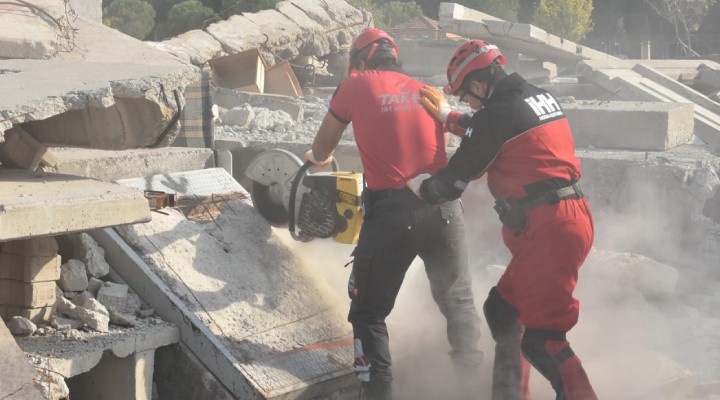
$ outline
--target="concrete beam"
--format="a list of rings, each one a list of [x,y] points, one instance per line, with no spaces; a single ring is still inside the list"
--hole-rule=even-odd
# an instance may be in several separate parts
[[[155,175],[163,173],[170,173],[205,169],[214,167],[214,157],[212,149],[177,147],[164,147],[156,149],[139,149],[119,151],[96,150],[73,148],[55,148],[51,149],[58,163],[54,171],[65,174],[81,176],[106,181],[110,181]]]
[[[0,241],[6,241],[48,235],[81,231],[104,227],[132,223],[150,221],[150,209],[142,191],[99,181],[62,174],[34,173],[28,171],[3,169],[0,173],[0,237]]]
[[[99,333],[81,338],[67,338],[60,336],[48,336],[39,341],[34,338],[16,338],[17,343],[30,359],[35,360],[37,365],[40,365],[66,378],[70,378],[92,371],[104,358],[106,354],[117,359],[132,358],[136,354],[140,354],[139,360],[143,358],[145,353],[151,352],[160,347],[177,343],[179,339],[178,330],[174,325],[162,321],[158,319],[146,320],[139,319],[138,325],[129,329],[113,329],[106,333]],[[103,395],[95,398],[105,398]]]
[[[617,58],[548,33],[541,29],[532,25],[508,22],[478,11],[463,6],[455,3],[441,3],[439,10],[439,25],[442,30],[472,39],[482,39],[498,46],[502,51],[519,53],[546,61],[550,61],[560,65],[570,66],[574,67],[577,62],[590,59],[605,60],[613,60]]]
[[[614,101],[610,102],[585,101],[562,103],[562,107],[571,125],[576,146],[580,147],[656,151],[662,151],[688,143],[692,139],[694,122],[693,105],[673,103],[623,102]]]
[[[638,64],[632,64],[626,61],[609,63],[593,61],[585,61],[578,64],[578,72],[590,81],[602,86],[606,89],[617,94],[618,100],[684,103],[694,103],[694,115],[695,119],[694,134],[714,149],[720,149],[720,105],[698,92],[665,76],[652,68]],[[629,70],[628,65],[632,65]]]

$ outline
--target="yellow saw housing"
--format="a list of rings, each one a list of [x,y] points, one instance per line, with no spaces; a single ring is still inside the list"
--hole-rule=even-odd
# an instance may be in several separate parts
[[[303,233],[321,237],[333,236],[334,240],[341,243],[352,244],[357,243],[363,220],[362,203],[363,177],[362,173],[340,171],[309,174],[304,177],[301,183],[311,191],[303,195],[297,224]],[[315,234],[313,228],[318,225],[329,228],[323,234]],[[334,207],[332,215],[328,209]],[[311,201],[312,197],[319,201]]]

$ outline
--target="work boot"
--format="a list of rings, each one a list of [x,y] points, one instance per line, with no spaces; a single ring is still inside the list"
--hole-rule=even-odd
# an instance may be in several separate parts
[[[361,393],[360,400],[392,400],[392,395],[391,378],[387,379],[382,379],[372,380],[369,382],[362,382],[360,392]]]

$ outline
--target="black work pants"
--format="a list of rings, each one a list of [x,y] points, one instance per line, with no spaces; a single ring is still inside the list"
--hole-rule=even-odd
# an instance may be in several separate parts
[[[480,319],[475,305],[469,273],[462,206],[459,200],[448,202],[438,206],[430,206],[420,200],[411,192],[407,191],[411,196],[384,199],[373,203],[371,214],[365,219],[354,255],[353,269],[348,286],[350,296],[352,300],[348,319],[352,324],[356,343],[360,342],[361,350],[370,362],[370,381],[386,382],[392,379],[388,332],[385,319],[391,311],[407,270],[417,255],[423,260],[430,284],[432,295],[440,310],[447,320],[447,336],[452,349],[451,357],[455,363],[477,368],[482,360],[482,353],[479,349],[480,329]]]

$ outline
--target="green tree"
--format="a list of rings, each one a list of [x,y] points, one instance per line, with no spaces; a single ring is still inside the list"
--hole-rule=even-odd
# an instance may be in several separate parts
[[[389,29],[398,24],[423,15],[423,12],[420,6],[414,2],[390,1],[390,2],[379,6],[380,12],[382,17],[380,20],[376,20],[376,27],[383,29]]]
[[[141,40],[145,39],[152,30],[155,24],[154,20],[156,13],[152,6],[144,0],[113,0],[103,11],[103,23],[108,26],[112,27],[128,35]]]
[[[715,0],[645,0],[657,15],[671,23],[674,27],[676,39],[681,46],[686,56],[698,56],[699,54],[693,49],[692,36],[700,27],[700,23],[710,7],[715,3]]]
[[[517,21],[517,14],[519,6],[519,0],[464,0],[457,3],[468,7],[507,21],[513,22]]]
[[[156,12],[156,22],[162,22],[166,21],[169,10],[175,5],[185,0],[147,0],[153,7]]]
[[[557,36],[577,42],[582,41],[593,28],[593,23],[591,18],[593,7],[592,0],[542,0],[535,16],[533,24]]]
[[[159,26],[157,33],[160,39],[172,37],[194,29],[203,29],[208,21],[213,20],[215,16],[214,10],[205,6],[199,0],[186,0],[173,6],[168,13],[167,21]]]

